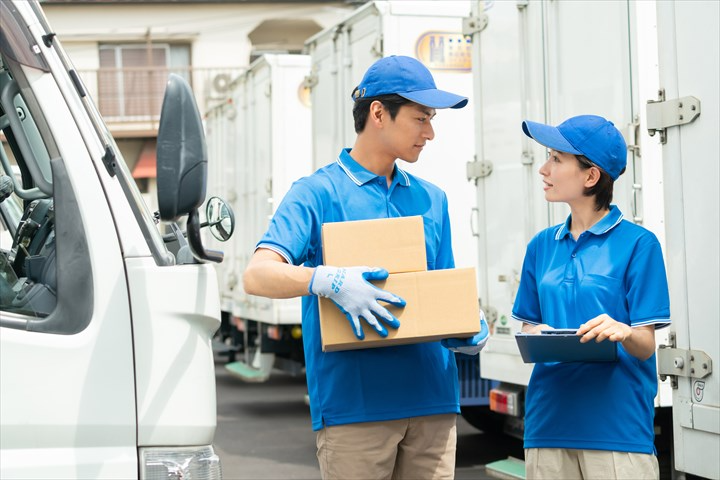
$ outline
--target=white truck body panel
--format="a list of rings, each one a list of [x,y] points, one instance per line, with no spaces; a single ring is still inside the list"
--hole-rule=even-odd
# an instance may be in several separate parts
[[[203,445],[212,443],[216,424],[215,369],[207,367],[214,363],[210,339],[218,327],[220,309],[216,274],[212,265],[183,265],[158,268],[151,258],[129,258],[126,263],[132,311],[137,384],[138,445]]]
[[[674,458],[677,470],[714,479],[720,478],[720,378],[717,370],[720,359],[720,299],[720,218],[718,211],[720,196],[717,186],[720,170],[718,161],[720,121],[720,31],[719,27],[720,5],[716,2],[657,2],[660,84],[668,100],[692,96],[700,100],[700,116],[691,124],[667,128],[667,142],[662,146],[665,177],[665,204],[667,235],[667,260],[671,299],[672,331],[675,335],[677,349],[704,352],[710,359],[712,371],[708,376],[677,376],[677,387],[673,392]],[[699,370],[703,366],[699,362],[692,366]]]
[[[266,54],[254,62],[245,73],[232,82],[230,92],[231,102],[208,113],[207,125],[208,151],[210,161],[210,188],[223,194],[230,199],[239,223],[238,231],[230,241],[226,254],[227,265],[218,267],[224,309],[234,316],[273,325],[301,323],[301,299],[272,299],[245,294],[242,284],[242,275],[257,243],[268,228],[271,217],[294,181],[311,173],[311,127],[309,101],[302,83],[310,68],[309,57],[305,55]]]
[[[470,12],[470,1],[443,1],[441,9],[435,1],[375,1],[362,6],[336,26],[319,33],[306,42],[306,49],[312,58],[312,126],[314,167],[318,168],[335,161],[342,148],[352,148],[355,137],[351,93],[369,66],[382,56],[403,55],[419,58],[430,68],[439,89],[470,97],[470,106],[457,110],[439,110],[433,124],[436,138],[428,143],[418,162],[412,165],[399,161],[398,166],[439,186],[448,195],[455,262],[457,267],[475,267],[477,246],[473,234],[472,216],[475,197],[473,185],[466,181],[466,164],[473,159],[473,145],[474,125],[472,103],[473,81],[469,66],[469,46],[462,34],[462,19]]]
[[[139,447],[210,446],[216,426],[214,368],[210,339],[220,324],[217,281],[211,266],[201,264],[160,266],[152,256],[149,242],[157,242],[164,251],[159,232],[146,239],[130,204],[133,198],[141,199],[137,189],[124,193],[117,175],[111,176],[102,160],[106,143],[116,151],[118,168],[128,170],[108,132],[99,132],[59,56],[61,47],[57,39],[46,45],[38,6],[24,0],[11,3],[28,25],[36,46],[35,53],[45,59],[50,71],[23,67],[28,84],[22,93],[35,101],[30,107],[36,120],[43,119],[55,144],[74,194],[80,219],[76,223],[85,233],[92,280],[92,291],[77,293],[73,301],[82,302],[84,293],[91,298],[93,308],[86,326],[76,333],[61,334],[15,328],[11,322],[41,321],[2,308],[0,334],[0,477],[21,479],[137,478],[140,468]],[[148,210],[142,203],[147,224],[156,229]],[[73,252],[58,250],[58,258]],[[63,201],[55,198],[56,207]]]

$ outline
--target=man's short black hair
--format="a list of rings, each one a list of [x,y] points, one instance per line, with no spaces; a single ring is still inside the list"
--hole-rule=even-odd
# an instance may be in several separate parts
[[[578,160],[581,170],[587,170],[594,166],[600,171],[600,178],[594,186],[585,189],[583,193],[586,196],[595,196],[595,211],[608,210],[613,198],[613,192],[614,182],[610,175],[601,168],[596,165],[586,157],[582,155],[575,155]],[[623,168],[620,174],[624,172],[626,168]]]
[[[373,101],[380,101],[389,114],[391,119],[394,120],[401,106],[414,102],[395,94],[390,94],[366,98],[361,98],[355,101],[353,108],[354,128],[356,133],[360,133],[364,130],[367,120],[370,106]]]

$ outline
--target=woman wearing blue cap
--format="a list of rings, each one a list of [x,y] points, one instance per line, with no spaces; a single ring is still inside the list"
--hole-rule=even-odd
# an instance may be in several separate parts
[[[526,479],[586,478],[603,479],[651,479],[660,477],[654,446],[654,399],[657,389],[654,330],[670,325],[669,294],[660,244],[652,232],[625,220],[612,201],[614,181],[625,171],[627,150],[623,137],[612,123],[599,116],[583,115],[570,118],[557,127],[526,121],[522,125],[524,133],[549,149],[548,159],[539,170],[548,202],[567,202],[571,213],[564,223],[541,231],[528,244],[519,288],[513,308],[513,317],[523,322],[523,331],[529,333],[555,328],[576,328],[582,342],[618,342],[618,358],[616,362],[537,363],[534,367],[526,395],[525,435]]]
[[[456,420],[459,409],[458,376],[454,351],[476,355],[488,339],[487,323],[479,319],[481,332],[475,337],[401,346],[333,352],[322,352],[318,308],[318,295],[332,299],[346,315],[357,338],[364,339],[363,328],[372,327],[382,337],[401,325],[380,302],[404,306],[404,300],[368,282],[387,278],[389,272],[375,265],[344,268],[323,264],[321,229],[323,223],[421,215],[424,223],[428,269],[454,268],[447,200],[442,189],[401,169],[395,161],[417,162],[425,144],[436,136],[431,122],[438,108],[461,108],[467,104],[467,98],[437,89],[430,71],[419,60],[404,56],[390,56],[374,62],[352,94],[354,123],[357,136],[353,148],[343,149],[333,162],[295,183],[280,204],[244,275],[244,288],[250,294],[279,298],[303,296],[302,315],[303,340],[313,430],[317,431],[318,459],[323,479],[419,479],[453,479],[456,444]]]

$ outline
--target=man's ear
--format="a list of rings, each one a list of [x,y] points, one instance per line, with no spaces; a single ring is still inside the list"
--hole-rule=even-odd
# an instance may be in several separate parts
[[[371,103],[369,108],[368,117],[368,122],[370,122],[377,128],[381,128],[384,120],[387,118],[385,109],[383,105],[380,101],[376,100]]]
[[[584,186],[586,188],[592,188],[597,184],[601,177],[601,173],[598,167],[593,166],[585,171],[587,176]]]

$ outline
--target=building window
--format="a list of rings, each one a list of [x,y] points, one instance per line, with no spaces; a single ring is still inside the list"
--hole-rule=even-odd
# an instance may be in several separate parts
[[[99,49],[98,100],[101,113],[106,117],[133,120],[146,120],[159,118],[165,87],[169,73],[177,73],[189,80],[190,50],[189,45],[153,43],[145,44],[101,45]]]

